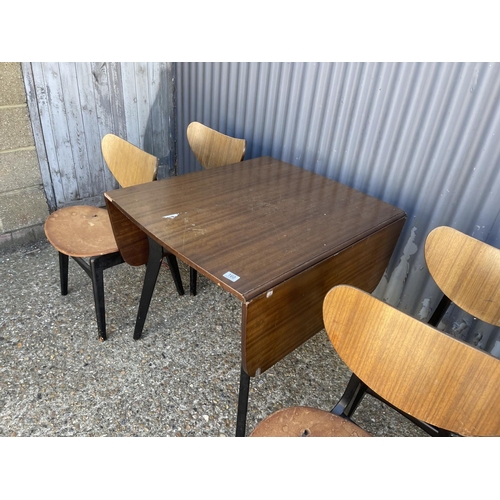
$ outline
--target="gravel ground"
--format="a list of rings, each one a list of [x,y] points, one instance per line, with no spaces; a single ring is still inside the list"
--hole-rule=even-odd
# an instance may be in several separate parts
[[[97,332],[90,278],[70,259],[68,296],[60,296],[57,252],[45,241],[0,254],[0,280],[2,287],[0,310],[0,436],[156,436],[234,436],[240,368],[240,348],[239,337],[241,314],[239,301],[201,275],[198,280],[197,297],[177,296],[168,268],[161,269],[142,338],[134,342],[132,335],[145,268],[122,265],[105,271],[108,341],[97,341]],[[265,373],[251,380],[247,425],[247,434],[263,418],[279,408],[294,405],[307,405],[330,410],[342,393],[350,374],[322,331]],[[367,396],[356,414],[356,422],[376,436],[426,436],[423,432],[397,413]],[[186,290],[189,283],[188,268],[180,261],[181,273]]]

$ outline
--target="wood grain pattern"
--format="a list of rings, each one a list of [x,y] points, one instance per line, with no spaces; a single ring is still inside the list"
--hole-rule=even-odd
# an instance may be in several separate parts
[[[87,154],[88,165],[78,165],[78,168],[88,169],[90,176],[89,188],[92,195],[84,202],[89,205],[103,206],[103,192],[107,189],[118,187],[117,182],[109,171],[102,155],[101,142],[103,134],[112,129],[107,128],[107,120],[104,109],[96,109],[96,97],[100,97],[101,93],[100,89],[101,79],[96,79],[94,74],[102,63],[82,63],[75,64],[76,78],[78,85],[78,93],[70,96],[80,103],[80,112],[85,132],[84,137]],[[62,71],[69,67],[60,65]],[[93,197],[98,197],[99,201],[94,201]],[[65,203],[72,203],[65,199]],[[57,130],[51,132],[57,134]],[[77,95],[78,99],[72,97]]]
[[[40,162],[43,183],[51,211],[69,205],[91,204],[103,205],[103,192],[117,188],[116,181],[104,162],[101,154],[100,141],[105,134],[112,132],[143,149],[158,157],[168,156],[169,126],[173,117],[173,106],[162,106],[157,94],[168,86],[171,90],[170,63],[153,62],[147,63],[119,62],[34,62],[23,64],[23,71],[28,92],[28,106],[35,133],[35,145]],[[166,126],[158,128],[160,122]]]
[[[248,301],[291,277],[352,245],[393,222],[405,218],[404,212],[386,203],[324,177],[269,157],[264,157],[115,191],[108,192],[106,197],[137,226],[176,256],[243,301]],[[240,277],[235,283],[223,275],[229,271]]]
[[[189,145],[195,156],[204,169],[209,169],[239,162],[243,160],[246,148],[246,140],[228,136],[210,128],[198,122],[191,122],[187,128],[187,137]]]
[[[104,209],[83,205],[59,209],[50,215],[44,226],[47,238],[56,249],[65,254],[75,257],[89,257],[114,253],[120,248],[127,256],[127,260],[133,265],[140,265],[146,262],[145,257],[149,246],[145,235],[120,212],[111,203],[112,222],[109,213]],[[157,171],[158,159],[113,134],[107,134],[102,141],[102,152],[111,172],[115,175],[120,184],[126,186],[150,182],[154,180]]]
[[[370,434],[352,422],[324,410],[307,407],[290,407],[275,412],[267,418],[260,422],[250,435],[250,437],[369,437]]]
[[[145,262],[147,247],[145,234],[242,301],[242,367],[248,375],[253,376],[266,370],[323,328],[322,303],[325,295],[335,284],[348,283],[369,291],[375,289],[386,268],[406,219],[406,214],[397,208],[332,180],[269,157],[264,157],[106,193],[106,198],[117,241],[124,259],[131,264]],[[236,275],[236,279],[227,276],[227,271]]]
[[[429,233],[425,245],[425,259],[431,275],[439,287],[454,303],[467,312],[485,322],[500,326],[500,250],[450,227],[443,226],[435,229]]]
[[[110,219],[106,210],[90,206],[77,206],[75,207],[67,207],[57,210],[48,217],[44,226],[45,233],[50,243],[59,251],[70,256],[83,258],[113,253],[119,251],[113,234]]]
[[[148,258],[149,246],[148,240],[145,233],[116,207],[105,193],[105,200],[115,240],[124,261],[131,266],[139,266],[147,263]]]
[[[156,178],[159,160],[154,156],[113,134],[108,134],[102,138],[102,153],[110,170],[123,188],[151,182]],[[125,262],[135,267],[146,263],[149,245],[145,234],[116,208],[109,201],[105,195],[105,201],[107,206],[115,241]]]
[[[465,436],[500,436],[500,399],[497,394],[500,383],[500,361],[492,356],[445,334],[411,317],[364,292],[352,287],[342,285],[332,289],[325,298],[323,309],[325,328],[334,347],[347,366],[376,393],[408,414],[431,424]]]
[[[401,219],[308,269],[298,274],[265,292],[249,302],[243,303],[242,326],[242,362],[244,370],[251,376],[262,373],[321,330],[323,326],[322,302],[326,294],[333,286],[343,283],[350,284],[370,292],[376,288],[387,266],[404,224],[404,219]]]
[[[61,199],[73,200],[78,198],[78,187],[75,181],[75,169],[69,136],[67,119],[64,104],[64,95],[59,76],[59,68],[58,63],[50,62],[46,64],[38,63],[32,63],[33,75],[36,89],[40,120],[44,136],[44,145],[48,159],[53,188],[56,198],[57,207],[62,206]],[[46,133],[53,130],[55,133]]]
[[[43,186],[49,209],[49,212],[53,212],[57,208],[56,201],[47,153],[45,148],[43,130],[40,114],[37,102],[37,95],[34,77],[32,67],[32,63],[24,62],[21,63],[27,98],[28,107],[34,139]]]
[[[103,137],[101,144],[102,153],[108,167],[111,172],[122,188],[124,188],[153,181],[156,177],[158,168],[159,159],[117,136],[113,134],[108,134]]]
[[[79,99],[75,99],[74,96],[78,96],[80,91],[78,78],[75,65],[70,65],[66,66],[66,71],[61,71],[61,65],[58,65],[59,74],[58,77],[61,82],[62,99],[63,103],[61,107],[64,113],[67,123],[67,132],[68,142],[71,149],[72,158],[72,162],[62,166],[68,168],[72,163],[73,169],[73,174],[78,191],[76,197],[87,200],[95,194],[93,189],[94,183],[94,171],[92,163],[89,160],[86,138],[86,133],[91,132],[84,127],[83,114],[81,110],[82,104]],[[71,117],[70,121],[67,117]]]

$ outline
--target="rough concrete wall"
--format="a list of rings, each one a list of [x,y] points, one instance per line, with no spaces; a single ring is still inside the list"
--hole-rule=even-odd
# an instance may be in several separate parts
[[[44,238],[43,224],[49,213],[41,177],[28,110],[20,62],[0,62],[0,251]]]

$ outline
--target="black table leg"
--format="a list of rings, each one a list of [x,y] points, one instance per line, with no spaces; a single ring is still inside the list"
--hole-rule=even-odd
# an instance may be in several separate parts
[[[236,437],[244,437],[246,430],[246,422],[248,403],[249,392],[250,382],[250,376],[241,368],[240,383],[237,414]]]
[[[190,295],[192,296],[196,296],[197,292],[197,270],[191,267],[190,268]]]
[[[179,295],[184,295],[184,290],[181,278],[177,260],[175,256],[169,252],[163,251],[168,263],[177,291]]]
[[[148,236],[149,244],[149,252],[148,259],[144,281],[136,322],[133,339],[137,340],[141,337],[145,321],[153,293],[163,257],[164,255],[162,246]]]

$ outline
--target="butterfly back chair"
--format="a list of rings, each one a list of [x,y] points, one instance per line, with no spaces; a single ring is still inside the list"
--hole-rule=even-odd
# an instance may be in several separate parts
[[[208,169],[235,163],[242,161],[244,157],[246,148],[246,141],[223,134],[198,122],[191,122],[187,128],[187,136],[188,142],[193,153],[200,164],[204,169]]]
[[[61,294],[65,296],[68,292],[68,261],[71,256],[89,276],[92,282],[99,340],[106,340],[103,270],[124,262],[116,244],[107,209],[81,205],[60,209],[52,213],[45,222],[44,228],[47,239],[58,252],[60,272]],[[103,156],[111,172],[122,188],[155,180],[159,162],[157,158],[113,134],[107,134],[102,140],[101,144]],[[176,259],[172,256],[169,262],[171,271],[179,293],[184,294]]]
[[[209,169],[240,162],[244,158],[246,147],[246,141],[223,134],[198,122],[191,122],[187,128],[187,136],[188,142],[193,153],[200,164],[205,169]],[[196,291],[197,271],[190,267],[190,295],[196,295]]]
[[[347,285],[341,285],[331,289],[324,300],[323,313],[325,328],[331,342],[340,357],[364,384],[396,408],[408,415],[437,427],[462,436],[500,436],[500,399],[497,395],[500,379],[500,360],[468,344],[444,334],[433,327],[410,316],[363,291]],[[277,411],[258,424],[251,435],[256,436],[365,436],[370,435],[349,419],[329,411],[305,407],[294,407]]]
[[[430,231],[425,244],[425,259],[431,276],[444,294],[429,321],[430,325],[437,326],[452,302],[468,313],[487,323],[500,327],[500,250],[450,227],[442,226]],[[351,418],[366,393],[387,403],[353,374],[344,394],[334,410],[338,414]],[[445,436],[451,433],[446,430],[437,428],[409,415],[403,415],[432,436]]]

